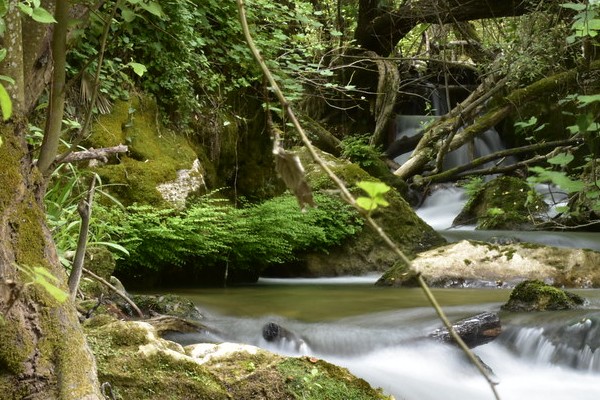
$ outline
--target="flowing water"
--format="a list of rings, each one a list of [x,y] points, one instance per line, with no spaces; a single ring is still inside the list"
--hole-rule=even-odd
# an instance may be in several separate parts
[[[204,323],[213,329],[209,334],[181,334],[171,338],[185,344],[212,341],[230,341],[251,344],[287,355],[311,355],[348,368],[353,373],[398,399],[419,400],[477,400],[494,398],[486,381],[455,347],[420,339],[442,325],[419,289],[375,287],[377,275],[363,277],[304,279],[260,279],[256,285],[243,287],[189,289],[170,291],[193,300],[206,315]],[[497,339],[473,350],[493,372],[499,394],[502,400],[600,400],[600,290],[580,290],[576,292],[589,300],[584,309],[575,311],[519,314],[500,313],[503,330]],[[522,240],[562,246],[600,249],[600,235],[580,233],[559,234],[552,232],[494,232],[476,231],[471,227],[451,228],[452,222],[467,199],[460,188],[447,187],[432,194],[416,213],[450,241],[472,238],[485,240],[492,236],[518,237]],[[486,311],[499,312],[501,306],[508,298],[510,291],[501,289],[442,289],[433,291],[451,320],[457,320]],[[289,338],[275,344],[262,338],[263,325],[274,321],[290,332]],[[398,119],[398,125],[407,135],[414,134],[427,119],[407,117]],[[476,147],[499,145],[493,132],[476,143]]]
[[[255,285],[246,287],[179,290],[175,292],[193,300],[206,314],[205,324],[216,330],[212,335],[182,335],[173,338],[185,344],[203,341],[231,341],[252,344],[286,355],[312,355],[348,368],[351,372],[399,399],[492,399],[493,395],[484,380],[454,347],[425,340],[416,341],[439,327],[440,323],[419,289],[402,289],[374,287],[375,276],[356,278],[285,279],[262,279]],[[600,351],[596,350],[600,340],[600,291],[586,290],[577,292],[590,300],[585,310],[557,313],[527,314],[501,314],[503,332],[496,340],[475,349],[475,353],[493,370],[498,384],[497,389],[502,399],[584,399],[600,399]],[[457,320],[485,311],[498,311],[509,295],[509,291],[492,289],[435,289],[435,294],[452,320]],[[262,327],[269,322],[275,322],[295,334],[296,340],[275,344],[262,339]],[[582,346],[576,336],[588,344]]]

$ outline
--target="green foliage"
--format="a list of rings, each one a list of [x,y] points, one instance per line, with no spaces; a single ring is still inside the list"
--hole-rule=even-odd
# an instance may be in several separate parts
[[[81,172],[71,164],[61,164],[54,172],[44,199],[46,210],[47,221],[54,239],[61,262],[65,266],[69,266],[70,262],[66,259],[65,254],[76,251],[81,219],[78,210],[78,203],[87,196],[87,187],[83,184],[84,178]],[[127,254],[127,250],[113,241],[111,237],[112,229],[107,225],[111,222],[105,218],[102,207],[93,207],[88,240],[88,245],[104,246],[120,253]],[[120,203],[105,191],[106,187],[100,182],[96,189],[96,197],[107,199],[113,207],[121,207]],[[96,175],[93,179],[99,179]],[[100,213],[95,212],[99,209]]]
[[[484,177],[475,176],[461,183],[460,186],[465,189],[465,191],[469,199],[475,196],[481,189],[485,183]]]
[[[24,286],[33,285],[39,285],[45,290],[57,301],[61,303],[65,301],[68,297],[68,294],[57,286],[59,280],[46,269],[41,267],[30,267],[25,265],[21,265],[16,267],[27,277],[27,282]]]
[[[237,209],[228,205],[221,200],[203,197],[200,202],[184,211],[154,208],[150,206],[128,206],[126,214],[117,209],[112,216],[114,232],[120,238],[119,242],[129,251],[130,256],[120,262],[120,267],[141,266],[151,269],[158,269],[172,265],[183,266],[192,264],[206,266],[217,265],[226,262],[235,268],[258,268],[269,265],[294,260],[299,251],[308,250],[325,251],[359,230],[362,223],[355,211],[339,200],[323,195],[315,195],[315,201],[320,206],[301,213],[294,196],[284,195],[259,204]]]
[[[378,149],[369,144],[370,135],[368,134],[363,135],[349,136],[343,139],[340,144],[342,149],[342,156],[359,165],[363,168],[368,168],[371,166],[375,165],[376,161],[379,160],[381,153]]]
[[[376,182],[362,181],[356,183],[356,186],[362,189],[367,193],[368,197],[361,196],[356,199],[356,203],[362,208],[370,213],[376,209],[380,206],[385,207],[389,206],[388,200],[385,200],[384,195],[391,189],[387,184],[380,182]]]
[[[56,21],[51,13],[42,7],[41,6],[41,0],[21,0],[18,4],[20,11],[32,18],[34,21],[45,24],[56,23]]]
[[[254,61],[242,34],[235,2],[224,2],[216,0],[162,1],[129,1],[120,3],[120,19],[113,21],[101,78],[101,93],[114,99],[126,97],[134,85],[155,96],[162,110],[181,128],[204,118],[201,109],[221,109],[230,97],[237,97],[242,90],[252,89],[262,83],[262,73]],[[249,0],[247,4],[248,16],[254,39],[290,101],[300,100],[305,84],[322,85],[331,81],[332,70],[322,67],[319,61],[325,48],[319,36],[321,26],[309,1],[298,1],[291,4],[275,4],[266,0]],[[97,69],[96,57],[104,21],[114,5],[110,0],[104,4],[99,15],[92,15],[88,29],[79,31],[77,46],[69,55],[70,75],[75,77],[84,67],[90,75]],[[137,65],[143,65],[146,69],[142,77]],[[352,86],[342,86],[342,90],[353,90]]]
[[[600,31],[600,17],[598,4],[587,4],[570,2],[559,5],[562,7],[573,10],[577,13],[573,17],[572,28],[573,34],[567,37],[567,43],[575,43],[578,39],[588,37],[593,38],[597,36]]]

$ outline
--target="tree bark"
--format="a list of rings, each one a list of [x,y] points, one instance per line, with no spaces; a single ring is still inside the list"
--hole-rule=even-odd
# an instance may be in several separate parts
[[[372,51],[382,56],[387,56],[391,54],[398,42],[419,23],[427,23],[440,24],[461,22],[489,18],[494,18],[524,15],[535,8],[556,6],[556,0],[535,1],[531,0],[518,0],[492,1],[486,0],[426,0],[406,1],[398,8],[393,11],[379,6],[382,2],[375,0],[360,0],[358,23],[355,33],[356,44],[364,49]]]
[[[3,398],[25,398],[35,400],[59,399],[63,400],[101,400],[94,359],[88,348],[78,321],[74,305],[68,300],[61,304],[44,289],[37,285],[28,285],[25,277],[17,267],[42,267],[59,279],[58,287],[65,289],[66,275],[60,263],[49,231],[45,223],[45,216],[40,198],[35,195],[38,187],[42,184],[40,175],[33,166],[23,136],[27,126],[24,122],[0,124],[0,133],[5,141],[0,147],[0,185],[3,189],[0,195],[0,280],[13,282],[21,290],[12,306],[3,317],[3,322],[0,326],[0,384]],[[6,311],[6,298],[0,295],[0,310]]]

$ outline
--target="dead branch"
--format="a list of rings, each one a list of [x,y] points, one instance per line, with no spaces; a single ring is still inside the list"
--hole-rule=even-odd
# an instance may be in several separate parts
[[[563,146],[569,146],[581,143],[581,139],[577,138],[563,140],[544,143],[539,143],[512,149],[503,150],[475,159],[469,163],[433,175],[425,176],[419,181],[421,183],[445,182],[455,179],[461,173],[492,161],[507,157],[539,150],[547,148],[558,148],[563,149]],[[539,157],[534,157],[520,162],[510,166],[500,167],[505,171],[511,171],[533,163],[538,161]],[[499,167],[489,168],[489,169],[473,171],[459,176],[462,177],[472,175],[485,175],[487,171],[495,171],[488,174],[498,173]],[[542,159],[548,156],[543,154]]]
[[[105,163],[108,162],[108,158],[111,154],[126,153],[128,150],[128,146],[120,144],[120,145],[112,147],[96,149],[92,148],[84,151],[70,153],[66,156],[62,158],[59,156],[56,160],[57,163],[67,163],[93,159],[100,160]]]
[[[124,293],[108,282],[104,279],[89,270],[85,268],[82,268],[82,271],[91,277],[109,288],[128,303],[132,307],[139,317],[144,318],[144,315],[134,302]]]

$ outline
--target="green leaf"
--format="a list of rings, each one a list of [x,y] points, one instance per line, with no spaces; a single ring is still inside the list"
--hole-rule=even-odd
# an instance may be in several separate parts
[[[4,17],[6,14],[8,10],[8,0],[0,0],[0,18]]]
[[[124,21],[128,23],[131,23],[136,17],[137,16],[135,12],[128,8],[123,8],[121,11],[121,15]]]
[[[574,10],[577,11],[582,11],[586,9],[587,5],[578,3],[563,3],[565,4],[560,4],[561,7]]]
[[[32,16],[33,12],[33,8],[25,4],[19,2],[18,6],[20,10],[20,11],[29,16]]]
[[[154,1],[152,1],[147,4],[143,3],[140,4],[141,7],[150,13],[158,17],[162,18],[164,15],[164,13],[159,3]]]
[[[377,208],[377,204],[372,198],[362,197],[358,197],[356,200],[357,205],[363,209],[367,211],[372,211],[376,209]]]
[[[558,165],[563,166],[568,164],[572,161],[574,160],[574,156],[572,154],[568,153],[561,153],[547,160],[550,164]]]
[[[126,65],[130,67],[131,67],[138,76],[142,77],[146,71],[147,73],[147,69],[145,65],[138,63],[134,62],[130,62]]]
[[[12,101],[9,95],[4,86],[0,82],[0,107],[2,110],[2,116],[5,121],[9,119],[11,119],[10,118],[12,114]]]
[[[375,197],[380,196],[388,192],[391,188],[384,183],[380,182],[364,181],[356,182],[356,186],[362,189],[371,197]]]
[[[7,54],[7,49],[3,48],[1,49],[0,50],[0,62],[4,60]]]
[[[36,7],[38,8],[34,8],[31,15],[32,19],[38,22],[46,24],[54,23],[58,22],[54,19],[53,15],[43,8],[41,7]]]
[[[583,107],[595,102],[600,101],[600,94],[596,94],[598,95],[583,95],[577,96],[577,100],[579,101],[580,105],[580,107]]]

